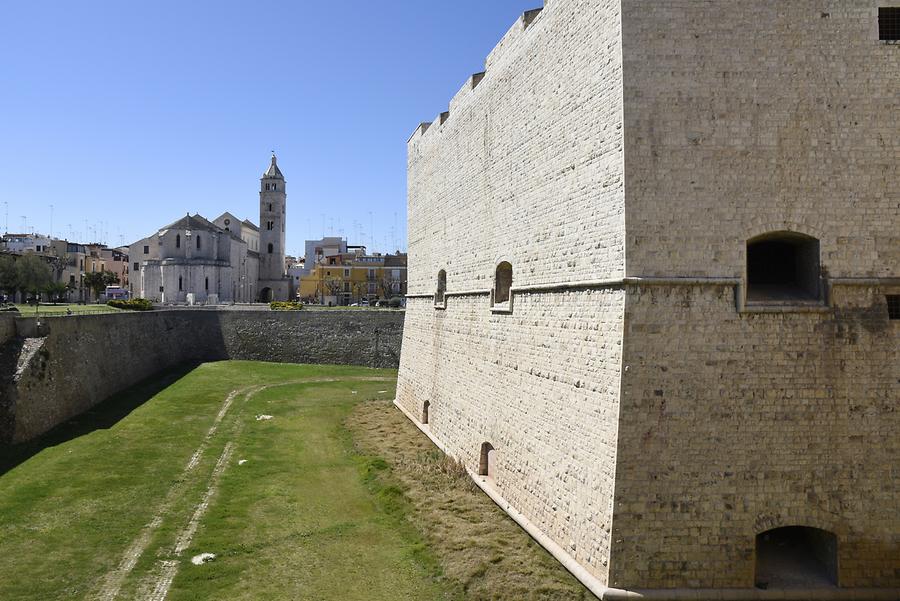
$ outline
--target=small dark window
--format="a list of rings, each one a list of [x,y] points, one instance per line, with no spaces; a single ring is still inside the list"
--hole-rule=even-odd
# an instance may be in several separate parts
[[[425,401],[423,405],[421,424],[429,424],[429,417],[430,401]]]
[[[268,246],[268,254],[273,254],[273,252],[274,248],[272,243],[269,243]]]
[[[900,41],[900,7],[879,7],[879,39],[883,41]]]
[[[176,248],[180,248],[181,246],[181,238],[179,233],[177,236],[176,234]]]
[[[209,282],[208,278],[209,277],[205,278],[205,290],[208,291],[209,289]]]
[[[183,290],[183,281],[182,276],[179,276],[178,284],[179,288],[179,292]]]
[[[144,246],[143,249],[143,253],[145,254],[149,254],[149,246]]]
[[[510,301],[510,291],[512,284],[513,274],[512,265],[508,262],[502,262],[496,267],[494,297],[494,304],[501,304]]]
[[[900,295],[887,295],[886,297],[887,305],[888,309],[889,319],[894,320],[900,320]]]
[[[272,205],[270,202],[268,205],[268,211],[271,212],[272,210]]]
[[[819,253],[819,242],[815,238],[791,232],[776,232],[751,239],[747,244],[747,302],[815,301],[820,299],[821,295]]]
[[[197,250],[200,250],[201,248],[201,239],[199,235],[199,233],[196,238],[196,246]]]
[[[437,285],[437,289],[435,295],[435,304],[442,304],[445,302],[446,286],[446,270],[440,270],[438,274]]]
[[[136,262],[134,264],[134,272],[138,272],[140,269],[140,264]]]
[[[164,292],[164,287],[162,286],[159,287],[159,292],[162,293]]]
[[[273,191],[277,191],[277,184],[272,184],[272,189]]]
[[[266,183],[265,186],[265,190],[268,191],[270,190],[270,184]]]

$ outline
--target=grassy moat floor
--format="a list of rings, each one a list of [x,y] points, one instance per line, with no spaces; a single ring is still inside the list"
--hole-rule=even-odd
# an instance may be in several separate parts
[[[0,594],[3,601],[68,599],[389,601],[412,600],[580,600],[594,598],[470,482],[462,468],[443,456],[392,404],[397,371],[340,367],[221,362],[155,379],[55,430],[34,444],[0,450]]]

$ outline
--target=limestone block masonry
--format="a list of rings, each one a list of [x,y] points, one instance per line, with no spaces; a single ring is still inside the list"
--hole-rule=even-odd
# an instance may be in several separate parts
[[[398,364],[404,317],[403,311],[305,311],[293,312],[188,310],[145,312],[46,318],[20,318],[0,321],[5,337],[0,347],[0,445],[30,440],[127,388],[168,368],[202,362],[232,359],[298,363],[322,363],[395,368]],[[8,320],[15,323],[14,334],[6,327]]]
[[[486,71],[470,77],[442,114],[414,130],[408,148],[409,294],[396,403],[447,452],[464,460],[481,484],[600,597],[662,599],[900,599],[900,319],[889,311],[889,299],[900,291],[900,44],[879,40],[879,8],[900,6],[900,0],[827,0],[727,2],[684,0],[547,0],[544,9],[523,14],[486,60]],[[505,302],[507,263],[513,267],[510,300]]]

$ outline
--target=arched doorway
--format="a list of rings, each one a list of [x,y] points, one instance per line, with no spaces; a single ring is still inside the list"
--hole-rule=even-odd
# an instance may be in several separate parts
[[[755,583],[758,589],[797,589],[820,588],[838,585],[837,570],[837,537],[831,532],[811,527],[792,526],[769,530],[756,536],[756,572]]]
[[[259,297],[260,302],[268,303],[273,301],[273,293],[271,288],[266,287],[261,289]]]

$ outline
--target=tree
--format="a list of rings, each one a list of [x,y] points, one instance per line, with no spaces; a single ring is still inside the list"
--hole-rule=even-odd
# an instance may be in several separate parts
[[[59,302],[60,300],[64,300],[65,296],[69,289],[67,284],[61,282],[51,281],[46,286],[44,290],[48,295],[51,302]]]
[[[382,293],[382,298],[388,299],[401,294],[401,282],[392,278],[386,269],[383,276],[379,281],[379,287]]]
[[[100,294],[105,291],[106,287],[120,283],[119,276],[112,272],[104,270],[105,271],[96,272],[85,274],[83,280],[84,286],[93,291],[95,297],[99,298]]]
[[[52,281],[52,270],[50,266],[44,259],[37,255],[33,254],[25,254],[16,261],[17,284],[17,288],[39,299],[40,295]]]
[[[0,257],[0,290],[8,293],[12,293],[19,289],[18,281],[18,277],[15,260],[12,256],[4,255]]]

